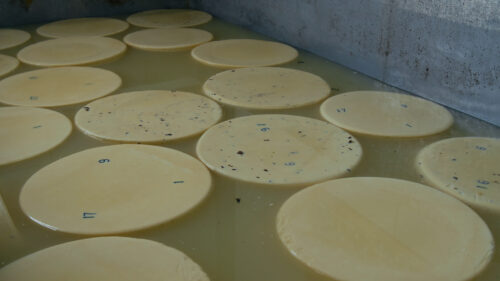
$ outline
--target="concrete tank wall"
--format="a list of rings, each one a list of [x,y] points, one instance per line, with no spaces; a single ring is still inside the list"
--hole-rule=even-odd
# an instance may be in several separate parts
[[[208,11],[214,15],[230,22],[238,24],[322,56],[389,84],[464,112],[500,126],[500,1],[496,0],[336,0],[190,0],[191,7]]]

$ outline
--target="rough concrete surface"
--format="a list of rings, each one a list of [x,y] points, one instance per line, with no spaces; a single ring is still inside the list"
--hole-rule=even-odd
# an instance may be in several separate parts
[[[348,1],[336,0],[253,0],[190,0],[191,7],[208,11],[217,17],[249,28],[300,48],[308,50],[389,84],[464,112],[500,126],[500,2],[496,0],[355,0]]]

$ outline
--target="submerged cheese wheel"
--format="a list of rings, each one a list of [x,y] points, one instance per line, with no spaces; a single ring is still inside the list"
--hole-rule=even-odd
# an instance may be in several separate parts
[[[186,213],[201,203],[208,195],[211,188],[211,177],[204,165],[189,155],[172,149],[156,146],[132,144],[122,144],[88,149],[63,158],[43,168],[28,179],[20,192],[20,205],[23,211],[29,218],[43,226],[53,230],[71,233],[97,235],[130,232],[154,226],[173,220]]]
[[[4,79],[0,81],[0,102],[7,104],[14,105],[45,107],[51,107],[71,105],[89,101],[109,94],[117,89],[121,84],[121,78],[113,72],[103,69],[88,67],[60,67],[58,68],[50,68],[24,72]]]
[[[129,26],[128,22],[112,18],[72,18],[53,22],[40,26],[36,31],[40,35],[52,38],[57,38],[75,36],[106,36],[116,34],[126,30]]]
[[[455,138],[445,139],[429,145],[420,151],[417,157],[417,167],[423,177],[425,182],[437,188],[454,196],[468,204],[474,207],[479,207],[489,209],[500,213],[500,139],[476,137],[465,137],[461,138]]]
[[[95,138],[112,141],[154,143],[176,140],[200,134],[211,126],[217,123],[222,117],[222,110],[218,104],[205,97],[195,94],[176,91],[158,90],[154,91],[145,91],[131,92],[112,96],[97,100],[80,109],[75,116],[75,125],[86,134]]]
[[[72,241],[44,249],[24,257],[0,269],[0,280],[5,281],[21,280],[26,281],[64,281],[68,280],[79,281],[97,280],[118,281],[133,281],[137,280],[160,281],[208,281],[209,279],[200,266],[180,251],[157,242],[143,239],[120,237],[99,237]]]
[[[361,134],[390,137],[417,137],[430,135],[439,133],[449,128],[453,122],[453,117],[444,107],[429,101],[409,95],[387,92],[365,91],[357,91],[336,95],[326,100],[321,106],[320,110],[323,117],[333,124],[352,132]]]
[[[12,29],[0,29],[0,50],[2,50],[10,48],[21,45],[27,41],[31,38],[31,34],[27,32],[22,30]]]
[[[71,121],[63,115],[54,111],[45,109],[26,107],[0,107],[0,165],[9,164],[34,157],[50,150],[62,143],[70,134],[72,130]]]
[[[321,78],[313,74],[306,72],[287,68],[269,67],[258,67],[254,68],[246,68],[224,71],[213,76],[206,81],[203,86],[204,93],[211,98],[225,104],[240,107],[254,109],[281,109],[294,108],[313,104],[327,97],[330,93],[330,86]]]
[[[193,47],[212,40],[213,36],[211,33],[203,30],[191,28],[163,28],[159,29],[148,29],[130,33],[123,38],[124,42],[133,47],[146,50],[155,51],[168,51],[179,50]]]
[[[16,69],[19,65],[19,61],[16,58],[5,55],[0,54],[0,77],[5,75],[11,72]]]
[[[114,58],[122,54],[126,51],[126,45],[120,41],[111,38],[103,37],[81,36],[79,37],[67,37],[42,41],[23,48],[17,55],[18,59],[24,63],[39,66],[60,66],[83,65],[101,62],[110,59]]]
[[[209,22],[212,18],[212,16],[206,12],[194,10],[174,9],[158,9],[154,10],[144,11],[129,16],[127,20],[129,23],[137,26],[151,28],[180,27],[187,27],[199,25]]]
[[[191,53],[194,59],[209,65],[223,67],[247,67],[270,66],[282,64],[292,61],[298,56],[298,52],[293,48],[287,45],[281,43],[269,41],[250,39],[230,39],[226,40],[215,41],[203,44],[193,49]]]
[[[285,185],[296,186],[309,184],[341,176],[351,171],[360,161],[362,151],[361,147],[353,137],[344,131],[328,123],[314,119],[289,115],[255,115],[229,120],[216,125],[205,132],[198,142],[196,150],[198,156],[209,168],[215,172],[234,179],[249,182],[276,186]]]
[[[446,281],[468,280],[483,270],[491,260],[494,248],[494,242],[490,231],[480,217],[464,204],[450,196],[426,186],[407,181],[385,178],[346,178],[318,184],[300,191],[288,199],[279,210],[277,217],[277,228],[280,239],[289,251],[298,259],[313,270],[337,280],[372,280],[389,281],[394,280],[417,281],[437,280]]]

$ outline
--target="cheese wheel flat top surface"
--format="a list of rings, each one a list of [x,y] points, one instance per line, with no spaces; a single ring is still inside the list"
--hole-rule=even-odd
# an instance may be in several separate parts
[[[30,177],[23,187],[20,194],[20,204],[23,211],[29,218],[43,226],[58,231],[78,234],[97,235],[130,232],[158,225],[175,219],[193,209],[207,197],[211,188],[211,176],[205,166],[194,158],[184,153],[164,147],[134,144],[120,144],[89,149],[71,155],[56,161],[40,170]]]
[[[270,66],[282,64],[292,61],[298,56],[298,51],[287,45],[281,43],[269,41],[250,39],[230,39],[226,40],[214,41],[203,44],[193,49],[191,53],[194,59],[209,65],[221,67],[249,67]]]
[[[70,134],[72,130],[72,125],[70,120],[60,113],[50,110],[38,108],[24,107],[0,107],[0,165],[10,164],[37,156],[54,148],[63,142]]]
[[[179,250],[172,248],[151,240],[122,237],[100,237],[77,240],[61,244],[44,249],[24,257],[0,269],[0,280],[5,281],[21,280],[26,281],[65,281],[69,280],[78,281],[98,280],[117,281],[134,281],[138,280],[159,281],[169,280],[174,281],[209,281],[208,277],[199,265]]]
[[[129,26],[128,22],[112,18],[92,18],[75,18],[57,21],[40,26],[36,31],[40,35],[51,38],[57,38],[75,36],[106,36],[116,34],[126,30]]]
[[[224,71],[213,76],[206,81],[203,86],[204,93],[211,98],[225,104],[240,107],[254,109],[281,109],[294,108],[313,104],[318,102],[327,97],[330,93],[330,86],[321,78],[313,74],[306,72],[292,69],[275,67],[256,67],[254,68],[246,68]]]
[[[126,51],[126,45],[120,41],[115,39],[104,37],[80,36],[78,37],[67,37],[47,40],[30,45],[22,49],[17,55],[18,59],[22,62],[27,64],[44,67],[57,66],[84,65],[96,63],[117,57]]]
[[[87,67],[59,67],[36,70],[20,73],[4,79],[0,81],[0,102],[11,105],[33,106],[40,107],[53,107],[71,105],[90,101],[102,97],[111,93],[121,86],[121,78],[113,72],[99,68]]]
[[[124,37],[124,42],[133,47],[146,50],[155,51],[162,51],[179,50],[189,48],[211,41],[213,37],[211,33],[200,29],[188,28],[161,28],[159,29],[148,29],[135,32],[129,34]]]
[[[269,114],[271,115],[255,115],[237,118],[220,123],[207,130],[199,139],[196,150],[199,159],[215,172],[233,179],[259,184],[279,186],[296,186],[314,183],[324,180],[339,177],[350,172],[359,162],[363,151],[357,140],[344,131],[326,122],[310,118],[288,115]]]
[[[16,69],[19,65],[19,61],[16,58],[9,56],[1,54],[0,55],[0,77],[1,77],[11,72]]]
[[[153,91],[143,91],[131,92],[112,96],[97,100],[85,106],[78,111],[75,117],[75,125],[86,134],[97,139],[122,142],[158,143],[185,138],[200,134],[207,129],[218,122],[222,117],[222,110],[217,103],[201,95],[177,91],[157,90]]]
[[[429,187],[408,181],[385,178],[346,178],[318,184],[302,190],[288,199],[279,210],[276,223],[279,237],[285,246],[293,255],[307,266],[320,273],[336,280],[351,280],[382,281],[401,280],[416,281],[439,280],[446,281],[469,280],[485,268],[492,258],[494,247],[492,234],[481,218],[467,206],[454,198]]]
[[[476,137],[464,137],[460,138],[452,138],[439,141],[425,147],[417,156],[417,167],[422,175],[425,182],[437,188],[454,196],[470,205],[478,207],[483,207],[500,212],[500,139]]]
[[[157,9],[137,13],[129,16],[127,20],[130,24],[142,27],[151,28],[178,27],[187,27],[199,25],[209,22],[212,18],[210,14],[202,11],[182,9]]]
[[[31,34],[25,31],[16,29],[0,29],[0,50],[2,50],[18,46],[26,42],[31,38]]]
[[[368,135],[390,137],[416,137],[432,135],[439,133],[449,128],[453,123],[453,117],[444,107],[424,99],[398,93],[369,91],[357,91],[336,95],[326,100],[321,106],[320,110],[323,118],[334,124],[351,132]]]

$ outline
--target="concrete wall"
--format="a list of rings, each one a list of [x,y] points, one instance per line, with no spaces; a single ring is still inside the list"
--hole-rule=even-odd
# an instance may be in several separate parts
[[[127,14],[138,11],[159,8],[185,8],[189,5],[187,0],[0,0],[0,27],[4,27],[44,22],[69,18],[95,16],[105,16]]]
[[[496,0],[289,0],[190,0],[191,7],[208,11],[215,16],[246,27],[322,56],[392,85],[454,108],[500,126],[500,1]]]

